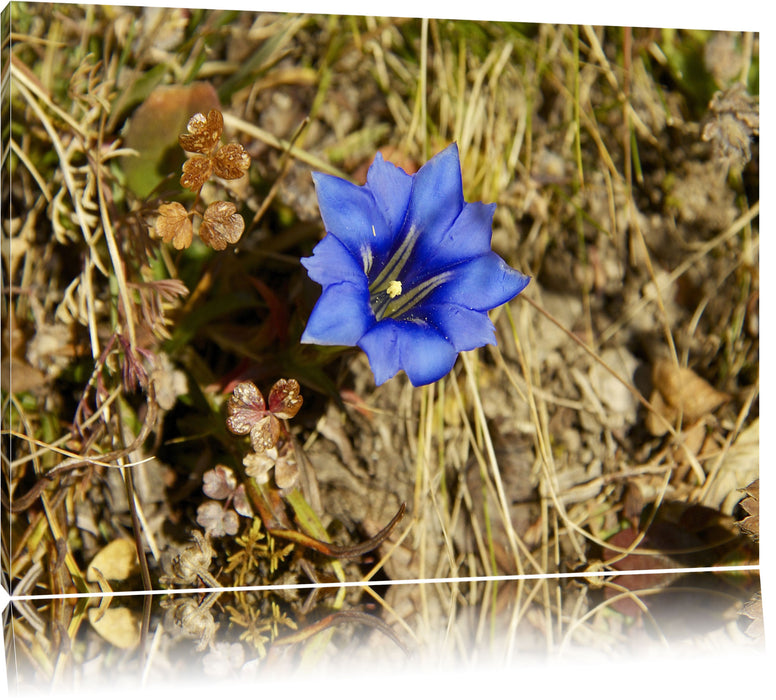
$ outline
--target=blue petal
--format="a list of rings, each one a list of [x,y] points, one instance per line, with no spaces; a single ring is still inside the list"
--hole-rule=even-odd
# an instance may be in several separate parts
[[[496,345],[495,329],[486,312],[472,310],[455,304],[443,303],[424,305],[413,311],[412,315],[421,318],[434,327],[450,342],[458,352],[470,350],[489,344]]]
[[[411,262],[406,272],[406,279],[422,279],[445,267],[481,256],[491,251],[492,221],[496,205],[475,202],[465,204],[460,214],[447,230],[437,229],[425,233],[419,239]]]
[[[530,280],[529,276],[524,275],[508,266],[500,256],[492,251],[452,268],[453,274],[450,279],[441,285],[425,300],[426,304],[445,303],[455,304],[478,311],[487,311],[509,301],[526,287]]]
[[[405,219],[413,184],[413,176],[409,175],[400,168],[389,162],[384,161],[382,155],[378,152],[367,174],[367,186],[370,190],[388,225],[393,236],[401,229]]]
[[[410,322],[385,319],[376,325],[362,337],[358,345],[367,353],[377,386],[384,383],[402,369],[406,372],[412,384],[418,386],[431,383],[446,375],[453,368],[457,355],[456,349],[434,329]]]
[[[323,173],[315,172],[313,176],[319,207],[326,231],[334,234],[350,251],[357,260],[364,258],[368,249],[375,255],[381,255],[390,248],[393,238],[385,218],[376,203],[368,187],[359,187],[340,178]]]
[[[362,285],[346,282],[328,286],[324,289],[311,314],[301,339],[301,343],[312,343],[322,345],[339,345],[354,346],[375,322],[369,303],[369,297],[365,278]]]
[[[460,164],[457,146],[454,142],[421,167],[414,177],[414,183],[404,228],[408,231],[414,228],[421,233],[421,238],[428,236],[433,240],[439,240],[450,227],[461,212],[464,204]]]
[[[362,262],[356,260],[346,246],[333,233],[329,233],[313,248],[313,256],[301,259],[301,263],[308,271],[309,277],[314,281],[324,286],[345,281],[357,284],[366,279],[365,271],[362,267]]]

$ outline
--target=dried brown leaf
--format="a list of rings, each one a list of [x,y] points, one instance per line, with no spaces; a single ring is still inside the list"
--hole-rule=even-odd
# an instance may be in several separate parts
[[[296,462],[291,455],[280,456],[275,465],[275,482],[280,489],[288,489],[293,487],[298,480],[299,472]]]
[[[707,428],[703,421],[698,421],[682,431],[679,441],[673,451],[672,458],[677,464],[689,464],[688,453],[696,457],[700,455],[703,448],[708,439]]]
[[[243,218],[236,211],[236,207],[232,202],[216,201],[206,209],[199,231],[201,239],[215,250],[224,250],[228,244],[234,244],[240,239],[245,226]]]
[[[235,490],[233,494],[233,499],[232,503],[235,510],[241,515],[245,517],[253,517],[253,510],[247,496],[244,484],[240,484]]]
[[[219,110],[211,109],[206,118],[204,114],[198,113],[191,117],[187,125],[188,134],[181,134],[178,140],[180,145],[185,151],[194,153],[209,154],[214,150],[220,141],[223,130],[223,117]]]
[[[223,146],[219,149],[213,158],[213,168],[216,176],[223,179],[232,180],[242,177],[248,171],[251,161],[250,157],[241,144],[230,143]]]
[[[265,483],[269,480],[268,473],[275,464],[277,453],[273,447],[261,453],[253,452],[245,456],[243,460],[246,474],[260,483]]]
[[[13,377],[13,392],[20,393],[38,389],[45,385],[47,378],[45,374],[39,370],[31,366],[23,360],[11,357],[2,360],[0,367],[0,385],[6,387],[10,386],[10,378]]]
[[[266,408],[263,396],[257,387],[251,381],[245,381],[237,385],[227,403],[227,428],[235,434],[242,435],[249,433],[256,422],[266,415]]]
[[[653,385],[655,389],[650,400],[661,415],[671,423],[675,422],[680,413],[683,417],[685,424],[691,424],[709,414],[723,403],[729,400],[729,395],[718,391],[689,368],[678,367],[669,360],[658,360],[653,368]],[[666,429],[662,422],[650,415],[647,426],[654,435],[664,434]]]
[[[174,202],[160,205],[159,212],[155,225],[156,234],[166,243],[172,242],[173,246],[179,250],[186,248],[191,244],[193,236],[193,227],[187,211],[180,203]]]
[[[291,419],[297,414],[303,403],[303,398],[300,393],[300,387],[298,382],[294,379],[280,379],[273,386],[270,391],[268,398],[268,406],[270,411],[276,416],[281,419]]]
[[[273,415],[268,413],[252,426],[250,433],[250,437],[253,448],[257,452],[261,452],[275,446],[280,436],[280,421]]]
[[[660,417],[664,417],[670,424],[674,424],[676,417],[676,410],[671,407],[664,401],[660,392],[656,388],[650,396],[650,403],[657,413],[657,415],[651,411],[647,413],[645,420],[646,427],[653,436],[661,436],[668,432],[668,428]]]
[[[208,156],[195,156],[185,161],[183,165],[183,173],[180,179],[181,186],[196,192],[200,190],[211,175],[213,171],[212,159]]]
[[[747,496],[740,504],[741,508],[745,510],[749,515],[737,523],[742,533],[752,538],[755,542],[759,542],[759,478],[744,489]]]
[[[212,499],[221,500],[228,498],[237,487],[237,481],[233,471],[230,468],[223,465],[217,465],[215,468],[207,471],[203,474],[203,492]]]
[[[217,537],[236,534],[239,528],[239,519],[236,513],[230,509],[226,509],[222,504],[216,501],[207,501],[198,507],[197,512],[197,523],[204,528],[207,534],[213,537]]]

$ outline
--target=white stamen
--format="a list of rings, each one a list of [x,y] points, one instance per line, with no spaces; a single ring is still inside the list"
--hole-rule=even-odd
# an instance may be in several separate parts
[[[367,246],[362,246],[360,250],[362,259],[362,263],[365,274],[369,274],[371,267],[373,263],[373,254],[371,248]]]

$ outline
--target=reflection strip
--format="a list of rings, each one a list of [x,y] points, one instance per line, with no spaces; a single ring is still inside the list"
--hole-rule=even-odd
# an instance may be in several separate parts
[[[753,571],[760,573],[760,564],[754,565],[696,567],[618,571],[571,572],[547,574],[526,574],[459,577],[448,577],[386,581],[360,581],[330,582],[299,584],[275,584],[213,588],[156,589],[149,591],[125,591],[82,593],[73,593],[7,596],[4,589],[0,589],[0,609],[4,609],[7,602],[21,601],[54,600],[89,598],[104,598],[155,595],[174,595],[261,591],[286,590],[300,590],[361,587],[365,588],[404,585],[483,582],[506,582],[510,581],[610,578],[644,575],[684,574],[697,573],[719,573]]]

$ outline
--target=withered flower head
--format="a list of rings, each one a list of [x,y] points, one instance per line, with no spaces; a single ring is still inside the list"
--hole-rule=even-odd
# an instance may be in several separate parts
[[[176,630],[181,634],[193,640],[198,640],[197,651],[204,651],[212,641],[219,626],[215,621],[212,611],[207,603],[207,598],[200,605],[196,600],[189,598],[172,598],[163,602],[162,606],[166,609],[164,620],[164,624],[167,629]]]
[[[711,142],[717,161],[727,169],[741,170],[752,159],[752,146],[759,137],[759,99],[748,94],[744,85],[737,83],[726,90],[715,93],[709,104],[709,110],[701,136],[704,141]]]
[[[216,555],[207,537],[197,530],[193,531],[194,542],[188,545],[176,554],[172,558],[165,566],[165,575],[160,580],[164,583],[187,584],[193,584],[199,578],[207,577],[211,561]]]

